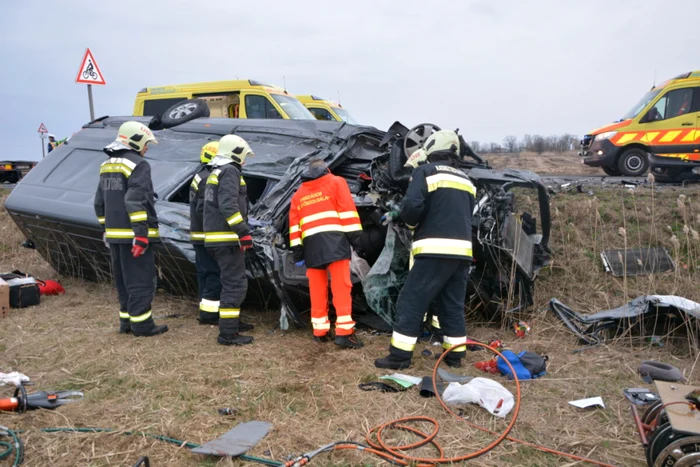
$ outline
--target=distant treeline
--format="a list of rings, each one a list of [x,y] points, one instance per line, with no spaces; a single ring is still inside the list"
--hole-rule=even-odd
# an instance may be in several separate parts
[[[516,136],[510,135],[505,137],[501,144],[493,142],[489,143],[476,141],[470,141],[469,144],[476,153],[508,153],[531,152],[539,154],[546,152],[562,153],[566,151],[578,149],[581,140],[577,136],[569,134],[546,136],[525,134],[519,141]]]

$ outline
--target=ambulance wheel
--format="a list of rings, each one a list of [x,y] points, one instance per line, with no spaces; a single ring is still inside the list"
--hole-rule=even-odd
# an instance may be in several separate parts
[[[618,161],[618,170],[622,175],[629,176],[643,176],[647,171],[649,164],[646,151],[644,149],[635,147],[636,148],[631,148],[623,152]]]
[[[686,467],[700,465],[700,436],[689,436],[675,441],[664,448],[655,460],[654,467],[672,466],[677,467]]]
[[[176,103],[165,111],[163,113],[160,120],[164,128],[167,128],[179,125],[198,118],[210,116],[210,111],[206,101],[199,99],[190,99],[185,101]]]
[[[605,174],[609,176],[620,176],[620,173],[616,168],[612,167],[605,166],[601,167]]]

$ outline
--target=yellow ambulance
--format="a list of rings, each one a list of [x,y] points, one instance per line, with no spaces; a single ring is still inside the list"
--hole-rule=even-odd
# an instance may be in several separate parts
[[[673,179],[689,174],[700,164],[700,70],[682,74],[653,87],[618,121],[590,132],[582,140],[582,162],[587,165],[601,168],[609,175],[639,176],[644,174],[650,166],[657,177]]]
[[[343,121],[355,125],[359,124],[340,104],[324,98],[312,95],[299,95],[297,97],[302,104],[319,120],[338,121]]]

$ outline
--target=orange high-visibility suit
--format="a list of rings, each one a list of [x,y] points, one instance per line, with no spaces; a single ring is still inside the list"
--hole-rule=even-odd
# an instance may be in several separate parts
[[[347,183],[343,178],[331,174],[326,167],[311,169],[302,176],[302,185],[294,195],[291,202],[289,218],[290,245],[294,252],[294,258],[296,262],[304,260],[306,265],[311,297],[311,314],[314,335],[320,337],[327,335],[331,327],[328,317],[328,273],[330,273],[333,302],[337,315],[336,326],[336,336],[347,336],[353,334],[355,324],[351,315],[352,306],[351,295],[352,288],[350,271],[351,243],[355,244],[361,235],[362,225]]]

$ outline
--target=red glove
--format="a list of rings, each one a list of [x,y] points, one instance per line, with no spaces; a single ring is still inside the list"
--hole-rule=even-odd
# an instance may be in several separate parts
[[[148,238],[144,237],[136,237],[133,242],[133,246],[131,251],[134,258],[137,258],[143,254],[148,247],[149,243]]]
[[[240,248],[243,252],[253,247],[253,241],[251,236],[249,235],[245,235],[247,236],[244,236],[239,239]]]

